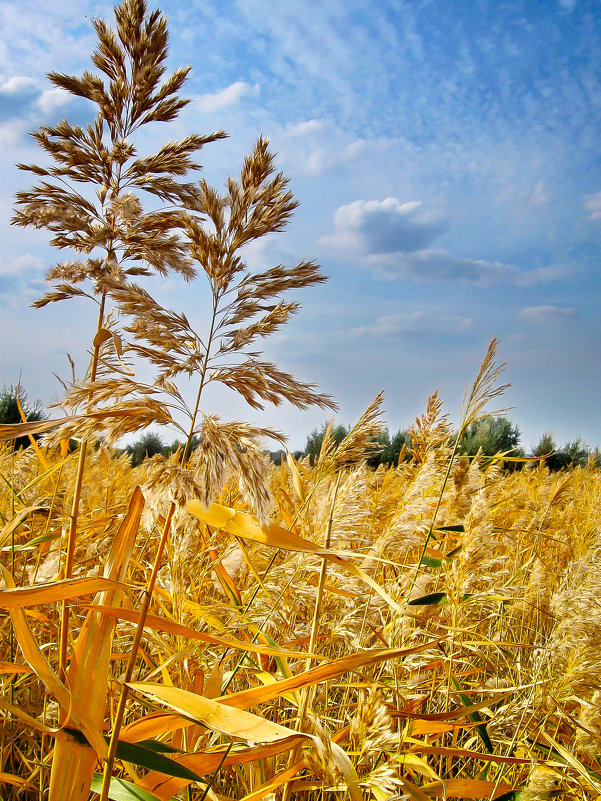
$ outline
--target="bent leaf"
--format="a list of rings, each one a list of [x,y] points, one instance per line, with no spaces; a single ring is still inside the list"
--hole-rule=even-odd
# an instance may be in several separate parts
[[[236,746],[230,748],[185,755],[176,759],[179,763],[188,767],[203,776],[213,773],[221,767],[225,768],[234,765],[252,762],[259,762],[266,759],[291,750],[301,745],[305,739],[301,734],[291,738],[266,745],[240,748]],[[176,778],[167,778],[157,773],[149,773],[140,782],[140,787],[152,791],[160,801],[168,801],[190,782]]]
[[[243,709],[271,700],[282,695],[287,692],[316,684],[366,666],[415,654],[432,647],[438,640],[407,649],[398,648],[388,649],[375,649],[357,653],[346,656],[287,679],[282,680],[270,685],[256,687],[221,697],[217,699],[220,704]]]
[[[118,582],[103,578],[95,577],[83,577],[81,578],[71,578],[48,583],[19,587],[0,589],[0,607],[10,609],[32,606],[69,599],[83,595],[95,593],[110,589],[122,588],[123,585]]]
[[[153,770],[169,776],[182,778],[192,781],[196,781],[200,779],[199,775],[184,765],[164,755],[154,748],[148,748],[144,747],[140,744],[135,744],[127,742],[119,741],[117,745],[116,757],[141,767]]]
[[[437,782],[422,786],[422,790],[429,795],[436,796],[443,796],[447,798],[475,799],[486,798],[491,798],[496,799],[508,792],[512,791],[511,786],[502,782],[498,783],[496,781],[458,778],[452,778],[441,782]]]
[[[155,630],[161,631],[199,641],[241,651],[256,653],[277,657],[310,658],[323,661],[328,658],[321,655],[261,645],[257,643],[240,641],[236,639],[216,637],[152,614],[146,615],[145,627]],[[122,619],[134,623],[138,622],[140,615],[139,611],[119,608],[90,605],[86,605],[86,608],[99,612],[104,615]]]
[[[101,757],[105,757],[107,752],[106,744],[99,730],[90,719],[87,711],[80,706],[55,673],[41,651],[27,622],[24,612],[19,608],[11,608],[10,613],[17,640],[25,659],[40,679],[54,695],[59,704],[65,711],[69,711],[70,718],[81,730],[96,752]],[[4,566],[0,564],[5,583],[8,588],[13,588],[14,584],[11,574]]]
[[[27,518],[30,514],[37,513],[43,513],[47,515],[49,511],[47,507],[39,505],[33,505],[21,510],[10,519],[2,529],[0,532],[0,547],[2,547],[16,530]]]
[[[233,709],[213,700],[189,691],[148,682],[134,682],[127,684],[130,688],[165,704],[175,711],[202,724],[211,729],[233,737],[241,738],[251,742],[268,743],[298,735],[294,730],[266,720],[256,715],[240,709]]]
[[[350,572],[370,586],[393,609],[399,614],[403,614],[403,609],[384,589],[361,569],[336,552],[322,548],[292,532],[275,524],[262,528],[252,515],[214,503],[206,509],[199,501],[191,500],[187,507],[189,512],[210,526],[226,531],[234,536],[252,540],[279,549],[312,554],[328,560]]]

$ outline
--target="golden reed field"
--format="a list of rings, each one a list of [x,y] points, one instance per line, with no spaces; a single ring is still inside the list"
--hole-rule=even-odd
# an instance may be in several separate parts
[[[463,457],[458,446],[468,427],[492,414],[503,389],[494,338],[464,402],[460,422],[453,432],[436,392],[410,431],[410,448],[396,467],[368,468],[366,461],[383,426],[381,393],[340,443],[328,429],[315,462],[288,456],[275,468],[263,450],[265,437],[283,441],[278,431],[221,419],[203,406],[208,384],[225,384],[255,409],[283,402],[334,410],[334,401],[262,358],[262,340],[282,327],[298,308],[297,293],[326,279],[313,261],[256,272],[245,261],[245,245],[284,228],[297,204],[262,137],[222,194],[204,181],[186,182],[196,151],[224,136],[223,131],[168,142],[154,156],[138,156],[135,134],[145,124],[170,122],[187,101],[178,97],[187,69],[165,76],[166,20],[140,0],[125,0],[115,8],[115,28],[96,18],[95,72],[76,77],[51,72],[52,83],[97,105],[97,116],[85,129],[64,121],[35,133],[47,166],[21,165],[38,183],[16,197],[14,224],[50,230],[54,247],[69,254],[48,271],[50,289],[37,306],[79,297],[91,306],[90,368],[65,384],[65,399],[51,419],[0,427],[1,679],[0,797],[2,801],[268,799],[500,799],[601,798],[601,574],[601,475],[596,465],[552,472],[538,459],[511,463],[511,455]],[[197,321],[164,307],[140,284],[153,273],[199,282],[208,300]],[[157,424],[172,427],[183,441],[176,453],[146,460],[137,468],[114,447],[121,437]],[[30,435],[32,447],[14,450],[15,436]],[[155,376],[149,383],[137,378],[140,363]]]
[[[157,559],[172,506],[170,485],[156,482],[165,467],[158,456],[135,469],[104,445],[90,450],[86,464],[71,578],[65,580],[68,523],[79,454],[29,450],[2,453],[3,565],[2,618],[3,798],[45,799],[50,785],[55,798],[88,798],[92,776],[99,791],[109,735],[114,732],[125,679],[130,690],[112,768],[115,798],[261,798],[288,797],[417,798],[596,798],[600,794],[599,527],[601,476],[596,468],[553,473],[538,464],[507,474],[494,459],[487,464],[452,457],[436,402],[419,422],[413,459],[396,469],[367,469],[360,453],[374,418],[364,417],[339,447],[325,445],[315,466],[290,459],[270,472],[267,483],[273,502],[263,526],[247,512],[239,476],[233,476],[210,508],[193,499],[173,511],[162,559]],[[61,679],[60,642],[65,630],[66,658]]]

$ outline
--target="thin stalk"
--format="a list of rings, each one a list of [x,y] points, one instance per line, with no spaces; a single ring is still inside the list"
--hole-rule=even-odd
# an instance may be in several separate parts
[[[324,591],[327,569],[327,559],[323,557],[314,611],[309,646],[309,652],[314,653],[319,627],[319,614]],[[310,699],[314,689],[306,686],[302,691],[302,699],[297,718],[296,730],[302,731],[305,724]],[[342,471],[339,471],[329,515],[324,546],[326,550],[330,548],[331,534],[335,507],[341,479]],[[298,746],[290,753],[288,768],[297,762],[300,752],[300,746]],[[291,790],[291,783],[287,783],[283,789],[282,801],[289,801]],[[308,657],[305,664],[305,672],[311,668],[312,658]]]
[[[111,776],[120,732],[122,725],[129,693],[127,683],[131,681],[133,674],[148,612],[152,599],[154,588],[160,567],[163,554],[171,527],[172,518],[176,508],[175,503],[172,501],[166,518],[155,558],[152,571],[145,590],[139,618],[122,686],[107,757],[105,764],[101,794],[101,801],[108,801]]]
[[[70,518],[66,558],[64,572],[65,578],[70,578],[72,574],[75,548],[77,537],[77,528],[85,468],[88,440],[82,440],[80,447]],[[64,601],[62,605],[60,632],[59,667],[59,677],[64,681],[66,670],[69,622],[69,601]],[[95,344],[92,361],[90,376],[91,382],[95,382],[99,360],[100,344]],[[95,340],[103,325],[106,300],[106,292],[103,292],[100,303]]]
[[[448,462],[447,467],[441,488],[424,544],[417,564],[416,569],[409,592],[412,590],[418,577],[420,568],[431,538],[446,488],[457,451],[460,437],[457,436]]]
[[[203,363],[201,370],[201,378],[191,419],[190,427],[186,444],[182,455],[181,464],[185,465],[190,455],[193,436],[195,430],[196,420],[200,406],[201,395],[205,385],[205,381],[210,357],[210,352],[214,335],[215,334],[218,299],[215,293],[213,295],[213,308],[209,335],[207,341]]]
[[[172,519],[176,509],[176,503],[172,502],[169,508],[154,562],[153,569],[146,588],[138,622],[122,686],[107,757],[104,769],[100,801],[108,801],[111,776],[115,759],[119,735],[122,727],[129,690],[127,683],[131,681],[143,632],[155,585],[171,526]],[[209,335],[201,372],[201,376],[190,427],[187,439],[181,459],[181,464],[185,465],[189,457],[202,393],[204,387],[210,356],[210,350],[215,330],[218,300],[214,292],[213,299],[213,311]]]

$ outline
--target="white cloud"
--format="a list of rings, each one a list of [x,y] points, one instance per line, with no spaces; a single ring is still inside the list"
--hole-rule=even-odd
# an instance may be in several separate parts
[[[432,281],[460,281],[485,286],[516,280],[520,273],[516,267],[499,262],[491,262],[479,259],[458,258],[443,250],[422,250],[411,254],[398,254],[383,256],[371,256],[366,260],[369,264],[389,277],[407,277],[415,280]]]
[[[30,253],[26,253],[2,265],[2,275],[18,275],[33,270],[39,270],[44,263],[42,259]]]
[[[24,76],[13,76],[2,84],[0,87],[0,93],[6,95],[12,95],[17,94],[25,90],[30,89],[36,86],[38,82],[32,78]]]
[[[296,124],[290,124],[286,126],[285,132],[288,137],[302,137],[323,131],[323,121],[312,119]]]
[[[196,104],[201,111],[210,113],[224,109],[237,103],[242,97],[259,93],[260,89],[259,84],[252,85],[239,81],[230,85],[221,91],[213,94],[207,94],[197,97]]]
[[[425,211],[420,201],[404,203],[393,197],[389,197],[382,201],[375,200],[371,201],[358,200],[338,208],[334,214],[335,233],[321,241],[332,249],[350,249],[367,255],[415,252],[427,247],[432,241],[446,230],[446,222],[440,215]]]
[[[558,267],[541,268],[528,272],[522,272],[515,266],[498,261],[458,257],[442,249],[428,247],[434,240],[447,230],[447,220],[440,214],[425,210],[420,201],[402,203],[392,196],[382,201],[368,201],[360,200],[339,207],[334,214],[334,234],[321,238],[320,243],[330,252],[353,256],[358,264],[372,269],[383,278],[394,279],[401,277],[424,281],[460,281],[485,286],[508,282],[524,286],[548,281],[565,275],[565,269]]]
[[[591,220],[601,220],[601,190],[600,192],[585,196],[583,204],[584,209],[589,212],[588,219]]]
[[[551,305],[541,305],[524,308],[519,311],[519,316],[524,319],[535,324],[541,324],[557,322],[567,319],[575,315],[575,309],[571,307],[562,307]]]
[[[530,203],[537,208],[548,206],[553,200],[555,196],[545,185],[543,181],[539,180],[535,186],[530,196]]]
[[[72,95],[65,90],[59,87],[53,88],[43,92],[36,102],[43,112],[47,113],[51,112],[67,103],[72,99]]]
[[[7,123],[0,124],[0,146],[6,149],[16,144],[19,140],[27,127],[26,123],[22,120],[14,119],[6,122]]]
[[[473,319],[459,316],[448,316],[427,312],[418,311],[407,315],[397,314],[378,317],[372,325],[358,327],[352,330],[351,334],[358,337],[369,336],[394,338],[410,335],[444,333],[449,331],[462,332],[470,330],[474,324]]]
[[[521,272],[515,279],[515,284],[524,287],[536,285],[556,280],[561,280],[567,277],[576,271],[575,267],[561,264],[556,265],[551,265]]]

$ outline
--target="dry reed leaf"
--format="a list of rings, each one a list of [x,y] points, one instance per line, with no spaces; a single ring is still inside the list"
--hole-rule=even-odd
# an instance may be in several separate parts
[[[28,434],[28,438],[32,447],[44,469],[47,470],[49,465],[47,460],[41,451],[34,437],[30,434]],[[16,400],[17,405],[20,416],[23,423],[28,423],[27,418],[22,407],[19,396],[19,389],[17,389]]]
[[[0,589],[0,608],[11,609],[56,602],[111,589],[123,588],[122,584],[108,579],[95,577],[84,577],[59,580],[51,583],[4,589]]]
[[[127,685],[133,690],[137,691],[167,705],[184,716],[191,718],[211,729],[233,737],[241,738],[254,743],[268,743],[299,736],[295,731],[238,708],[233,709],[219,702],[182,689],[145,682],[132,682]]]
[[[208,752],[174,757],[175,761],[201,775],[212,773],[221,767],[225,768],[235,765],[260,761],[291,750],[307,740],[302,736],[296,736],[269,744],[247,748],[239,748],[235,746],[227,754],[224,749]],[[151,772],[140,781],[138,786],[150,791],[162,801],[169,801],[180,790],[189,784],[186,780]]]
[[[135,743],[147,739],[155,738],[173,731],[191,726],[196,725],[193,721],[187,720],[174,713],[161,712],[147,715],[142,718],[127,725],[122,728],[119,739],[128,742]]]
[[[4,675],[11,674],[36,674],[31,667],[23,665],[17,665],[7,662],[0,662],[0,674]]]
[[[328,659],[322,655],[310,654],[289,649],[266,646],[233,638],[223,638],[210,635],[156,615],[148,614],[145,621],[145,626],[154,630],[160,631],[209,644],[219,645],[229,649],[278,657],[305,658],[309,657],[319,660]],[[85,605],[85,608],[92,609],[102,614],[135,623],[139,621],[140,611],[120,608]]]
[[[542,731],[541,736],[547,743],[561,755],[572,768],[576,770],[586,785],[596,793],[601,795],[601,781],[593,777],[590,770],[587,770],[586,766],[579,760],[567,749],[546,731]]]
[[[410,732],[411,736],[439,734],[454,731],[458,731],[461,729],[472,728],[478,724],[474,723],[452,724],[448,724],[441,722],[422,720],[414,720],[410,727]]]
[[[74,704],[86,706],[93,724],[102,730],[104,726],[115,620],[101,615],[94,611],[89,611],[75,643],[67,677]],[[72,801],[86,801],[97,761],[96,755],[91,749],[67,739],[56,742],[50,786],[50,801],[61,801],[67,797]],[[104,580],[108,586],[100,587],[101,592],[95,599],[98,604],[120,604],[125,580],[144,505],[144,496],[137,486],[133,493],[126,513],[114,537],[104,568]]]
[[[533,760],[517,757],[512,757],[486,753],[482,753],[463,748],[455,747],[434,746],[426,744],[412,744],[410,752],[432,754],[442,756],[451,756],[501,764],[524,765],[530,765]]]
[[[326,665],[320,666],[295,676],[274,683],[266,686],[260,686],[219,697],[218,701],[222,704],[242,709],[257,705],[278,697],[284,693],[313,685],[369,665],[374,665],[385,661],[397,659],[424,651],[436,644],[438,640],[433,641],[410,648],[375,649],[348,655],[335,660]]]
[[[460,778],[451,778],[443,781],[424,785],[420,788],[429,796],[442,796],[446,798],[478,799],[485,798],[495,799],[500,795],[510,792],[513,788],[506,783],[487,780],[470,779]]]
[[[48,726],[38,719],[33,717],[20,708],[11,704],[0,696],[0,709],[8,713],[13,717],[21,721],[34,729],[54,737],[64,736],[62,730],[53,728]]]
[[[34,670],[39,679],[43,682],[53,694],[62,708],[69,713],[69,717],[81,731],[99,756],[104,757],[107,752],[107,747],[100,729],[94,725],[88,714],[87,707],[75,701],[71,694],[57,676],[41,651],[27,622],[23,610],[13,607],[10,612],[17,640],[25,659]],[[0,568],[6,585],[10,588],[15,586],[11,574],[0,563]]]
[[[287,450],[286,453],[286,458],[295,490],[301,503],[304,504],[306,499],[305,487],[295,459]]]
[[[39,513],[48,514],[49,512],[49,507],[42,505],[33,505],[25,508],[16,513],[4,526],[0,532],[0,548],[4,546],[7,541],[17,529],[27,518],[31,514]]]
[[[24,787],[28,784],[28,780],[4,772],[0,772],[0,783],[4,782],[3,783],[18,787]]]
[[[302,768],[306,767],[305,761],[301,760],[278,774],[274,778],[265,783],[258,789],[244,796],[240,801],[259,801],[267,796],[274,799],[275,795],[274,792],[284,785],[287,785],[298,773]]]
[[[403,608],[376,582],[365,572],[337,552],[321,548],[291,531],[274,524],[262,528],[253,516],[215,503],[208,508],[204,507],[200,502],[192,500],[187,506],[189,512],[207,524],[225,531],[235,536],[252,540],[276,548],[305,553],[310,553],[328,560],[350,572],[366,583],[398,614],[404,614]]]

